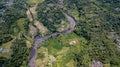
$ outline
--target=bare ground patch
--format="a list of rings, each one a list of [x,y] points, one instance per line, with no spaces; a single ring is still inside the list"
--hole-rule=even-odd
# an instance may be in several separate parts
[[[27,10],[26,13],[28,18],[31,23],[33,20],[32,16],[29,10]]]
[[[79,42],[77,38],[72,38],[74,39],[70,39],[69,42],[70,45],[75,45]]]
[[[40,33],[42,34],[46,34],[47,30],[48,31],[46,27],[40,22],[36,20],[34,21],[34,25],[38,28]]]
[[[34,37],[37,33],[37,29],[31,24],[29,24],[30,32],[29,32],[32,37],[33,39]]]

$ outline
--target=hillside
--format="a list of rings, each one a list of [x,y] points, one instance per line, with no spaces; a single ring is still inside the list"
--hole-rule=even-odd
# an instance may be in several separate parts
[[[0,3],[0,67],[120,67],[120,0],[1,0]]]

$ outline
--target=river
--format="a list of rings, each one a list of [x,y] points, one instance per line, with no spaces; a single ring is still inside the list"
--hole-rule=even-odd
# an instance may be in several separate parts
[[[37,67],[35,65],[35,61],[37,54],[37,47],[41,45],[41,43],[52,37],[54,37],[61,34],[65,34],[69,33],[73,31],[76,24],[76,22],[73,17],[72,17],[68,14],[67,13],[63,13],[68,20],[70,24],[69,29],[62,32],[55,32],[51,34],[47,35],[43,37],[40,37],[38,36],[34,38],[34,45],[31,51],[30,56],[29,66],[32,67]]]
[[[54,37],[60,34],[65,34],[69,33],[73,31],[76,24],[75,20],[69,15],[65,13],[64,14],[70,23],[70,25],[69,29],[62,32],[55,32],[51,34],[47,35],[43,37],[35,37],[34,40],[34,46],[31,51],[30,58],[30,62],[29,63],[30,67],[35,67],[35,61],[37,53],[37,47],[40,46],[41,43],[52,37]]]

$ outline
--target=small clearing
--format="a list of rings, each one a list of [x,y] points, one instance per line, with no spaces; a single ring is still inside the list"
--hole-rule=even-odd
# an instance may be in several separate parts
[[[70,39],[69,42],[70,45],[76,45],[78,42],[78,40],[76,39]]]

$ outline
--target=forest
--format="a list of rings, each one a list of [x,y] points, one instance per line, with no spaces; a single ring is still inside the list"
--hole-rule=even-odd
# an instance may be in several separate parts
[[[52,37],[41,44],[43,45],[38,48],[38,55],[36,60],[41,59],[43,60],[45,58],[44,53],[41,52],[47,50],[48,54],[53,55],[58,61],[52,63],[54,67],[69,67],[69,65],[74,63],[73,67],[90,67],[90,66],[94,60],[102,62],[104,65],[104,67],[120,67],[120,45],[117,44],[117,40],[120,39],[120,0],[64,0],[62,5],[64,6],[60,7],[56,5],[58,4],[57,0],[45,0],[44,2],[40,3],[38,1],[37,9],[36,7],[37,17],[33,19],[38,20],[52,33],[57,31],[58,27],[58,25],[60,26],[63,20],[67,23],[65,15],[64,17],[64,12],[65,12],[71,15],[75,20],[77,22],[74,31],[66,35],[61,35],[54,37]],[[0,67],[29,67],[30,53],[30,52],[32,48],[34,39],[32,37],[29,33],[30,29],[29,25],[32,24],[27,17],[26,10],[27,12],[28,8],[33,6],[34,5],[29,2],[31,0],[14,0],[12,5],[6,5],[7,2],[12,1],[12,0],[1,0],[0,3],[0,48],[5,48],[12,50],[8,53],[3,54],[5,53],[0,52]],[[77,44],[75,45],[69,45],[69,41],[70,41],[74,39],[75,40]],[[43,63],[46,67],[50,67],[47,63]],[[31,46],[32,47],[28,47],[28,42],[30,42]],[[36,34],[35,36],[39,35],[40,36],[42,35],[40,34]],[[61,50],[61,54],[59,54],[60,52]],[[4,45],[9,44],[6,46]],[[63,54],[62,52],[63,49]]]

